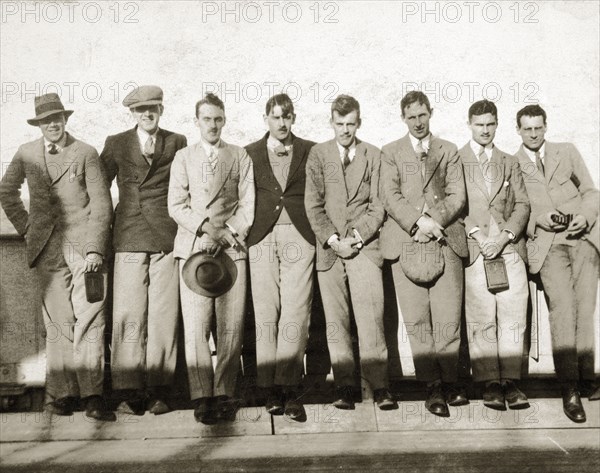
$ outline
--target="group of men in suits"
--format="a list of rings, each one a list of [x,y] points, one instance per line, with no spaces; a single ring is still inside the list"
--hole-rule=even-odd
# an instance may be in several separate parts
[[[334,405],[341,409],[354,409],[355,367],[352,343],[352,314],[357,329],[361,375],[372,388],[374,401],[382,411],[398,407],[388,385],[382,271],[384,259],[390,259],[395,288],[412,349],[417,379],[427,384],[426,409],[438,416],[449,416],[449,407],[469,403],[464,387],[457,380],[463,300],[474,381],[483,383],[483,404],[494,409],[529,407],[526,395],[518,388],[527,322],[528,274],[539,274],[549,308],[555,369],[561,385],[565,415],[577,423],[586,421],[579,393],[584,389],[592,400],[600,397],[594,377],[594,314],[598,274],[598,190],[574,145],[545,143],[546,113],[540,106],[527,106],[517,113],[517,130],[524,143],[514,157],[494,146],[499,113],[494,103],[483,99],[469,107],[468,124],[472,138],[462,149],[430,133],[432,109],[426,95],[416,90],[405,95],[400,104],[408,135],[379,149],[356,136],[361,124],[360,103],[349,95],[339,95],[330,106],[334,138],[319,145],[293,135],[294,104],[285,93],[269,98],[265,111],[266,136],[242,149],[220,138],[226,120],[224,102],[209,93],[194,106],[200,141],[188,147],[184,136],[159,128],[164,92],[157,86],[141,86],[123,100],[136,122],[136,128],[107,138],[101,155],[65,131],[69,114],[55,93],[36,97],[36,117],[27,122],[40,127],[43,137],[20,147],[0,183],[0,201],[8,217],[27,242],[28,261],[40,276],[45,324],[65,326],[58,343],[47,343],[47,410],[69,416],[81,398],[88,416],[102,421],[115,419],[103,400],[105,306],[112,210],[110,187],[116,177],[120,197],[112,222],[114,265],[111,364],[112,386],[122,397],[117,411],[135,414],[169,412],[167,394],[175,372],[179,310],[181,305],[188,379],[195,419],[208,424],[230,416],[237,406],[235,398],[248,285],[251,291],[257,329],[257,385],[263,390],[267,412],[297,418],[304,414],[300,391],[315,282],[319,285],[326,321],[339,329],[328,344],[336,387]],[[213,276],[230,275],[225,291],[211,292],[196,281],[218,256],[230,262]],[[86,298],[86,276],[90,272],[102,275],[104,298]],[[491,263],[502,268],[506,285],[496,290],[489,285]],[[26,178],[30,192],[29,212],[24,208],[19,189]],[[216,342],[216,367],[212,361],[211,332]]]

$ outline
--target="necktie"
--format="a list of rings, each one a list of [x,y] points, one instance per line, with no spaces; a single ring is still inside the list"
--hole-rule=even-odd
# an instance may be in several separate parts
[[[48,150],[48,153],[52,155],[58,154],[58,150],[56,145],[53,143],[51,143]]]
[[[539,151],[540,150],[536,151],[535,152],[536,164],[537,168],[542,175],[543,176],[545,176],[545,170],[541,155]]]
[[[209,156],[209,162],[214,172],[215,171],[216,171],[218,159],[218,154],[215,148],[211,147],[210,153]]]
[[[425,150],[423,146],[422,139],[421,141],[420,139],[415,148],[416,153],[418,158],[419,158],[421,166],[421,175],[423,180],[425,179],[426,173],[426,167],[425,160],[427,156],[427,152]]]
[[[278,157],[287,156],[288,154],[287,148],[283,145],[280,145],[273,149],[275,153]]]
[[[149,136],[144,146],[144,150],[143,152],[144,156],[148,162],[150,164],[152,160],[154,152],[154,141],[152,137],[153,136]]]
[[[344,148],[343,160],[342,161],[343,166],[344,170],[350,165],[351,161],[349,157],[349,150],[348,148]]]
[[[489,193],[491,186],[491,180],[488,172],[489,168],[489,160],[487,155],[485,151],[485,147],[482,146],[478,156],[480,167]]]

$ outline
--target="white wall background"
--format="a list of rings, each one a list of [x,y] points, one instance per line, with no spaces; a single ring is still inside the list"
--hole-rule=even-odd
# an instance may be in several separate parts
[[[242,146],[260,137],[265,130],[261,115],[271,91],[279,92],[287,85],[288,94],[297,99],[297,134],[320,142],[332,137],[328,127],[329,101],[338,93],[352,93],[361,103],[364,118],[361,138],[380,146],[406,133],[400,118],[399,101],[409,86],[426,87],[435,109],[431,130],[461,146],[470,138],[465,123],[469,104],[484,97],[497,100],[500,117],[496,145],[513,153],[521,142],[515,132],[515,112],[529,102],[539,101],[549,114],[549,141],[573,141],[579,148],[597,182],[599,166],[599,3],[595,1],[478,2],[306,1],[209,2],[187,1],[121,1],[38,2],[2,1],[1,58],[2,109],[0,115],[0,156],[3,173],[20,143],[39,137],[39,131],[25,122],[34,115],[33,98],[37,93],[59,91],[66,105],[76,111],[68,124],[73,134],[101,150],[105,137],[133,126],[127,111],[120,103],[132,84],[158,84],[165,90],[165,114],[160,125],[185,134],[191,142],[199,136],[193,124],[193,107],[204,91],[217,88],[226,105],[228,122],[223,138]]]

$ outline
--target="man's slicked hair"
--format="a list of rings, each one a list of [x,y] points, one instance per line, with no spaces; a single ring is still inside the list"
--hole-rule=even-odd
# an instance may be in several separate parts
[[[225,109],[224,104],[222,100],[213,93],[207,93],[204,98],[198,101],[195,106],[195,110],[196,118],[200,117],[199,116],[199,110],[202,105],[207,104],[216,106],[220,108],[224,113]]]
[[[404,117],[404,112],[406,108],[410,106],[414,103],[418,103],[420,105],[425,105],[431,114],[431,108],[429,100],[427,96],[423,92],[419,91],[410,91],[402,98],[401,103],[401,109],[402,117]]]
[[[547,117],[545,110],[539,105],[535,104],[536,105],[530,105],[526,106],[517,112],[516,116],[516,120],[518,128],[522,127],[521,126],[520,120],[522,116],[534,117],[541,116],[543,117],[543,122],[545,126]]]
[[[345,116],[354,111],[357,111],[357,118],[360,119],[360,104],[353,96],[343,94],[336,97],[331,106],[331,118],[336,111],[340,116]]]
[[[282,93],[270,97],[266,104],[266,108],[265,109],[267,117],[276,106],[281,107],[282,113],[283,116],[294,115],[294,107],[293,103],[290,98],[287,94]]]
[[[498,113],[497,108],[494,102],[485,99],[476,102],[472,104],[469,108],[468,113],[468,119],[470,123],[472,116],[478,116],[486,114],[490,114],[494,116],[498,121]]]

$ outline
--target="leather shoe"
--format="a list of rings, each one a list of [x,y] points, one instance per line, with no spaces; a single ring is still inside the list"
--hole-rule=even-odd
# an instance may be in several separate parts
[[[465,390],[463,386],[456,383],[451,383],[446,385],[446,396],[447,404],[451,406],[457,407],[459,406],[468,405],[469,401]]]
[[[355,404],[353,398],[353,390],[351,386],[344,386],[336,388],[335,393],[335,399],[333,403],[332,402],[333,406],[339,409],[347,410],[351,410],[355,409]]]
[[[505,400],[504,395],[501,384],[498,382],[491,382],[486,385],[483,395],[483,402],[486,407],[496,410],[506,410]]]
[[[579,393],[574,386],[568,386],[562,388],[563,409],[566,416],[575,423],[581,423],[586,422],[586,416],[580,397]]]
[[[302,403],[299,399],[296,393],[290,391],[285,394],[285,407],[284,411],[285,415],[294,420],[302,417],[305,413],[304,407]]]
[[[138,398],[132,398],[123,401],[118,405],[117,410],[118,413],[131,415],[142,416],[145,412],[144,399]]]
[[[165,401],[157,398],[158,399],[150,399],[148,411],[155,415],[159,415],[167,413],[171,411],[171,409]]]
[[[89,418],[101,421],[107,421],[112,422],[116,421],[116,416],[114,412],[108,409],[102,397],[98,395],[93,395],[85,398],[85,415]]]
[[[229,421],[234,420],[240,405],[240,403],[238,400],[225,395],[221,395],[216,397],[216,413],[217,419]]]
[[[596,386],[595,390],[592,391],[588,397],[589,401],[595,401],[600,400],[600,385],[598,386]]]
[[[437,382],[432,385],[428,387],[428,396],[425,402],[425,406],[428,411],[435,415],[442,417],[449,417],[449,411],[444,394],[443,393],[441,382]]]
[[[44,410],[48,413],[61,416],[68,416],[72,415],[76,407],[77,398],[69,396],[67,397],[60,398],[48,403],[44,405]]]
[[[284,415],[284,404],[282,400],[282,395],[279,389],[275,388],[268,388],[266,391],[266,395],[265,408],[268,413],[272,415]]]
[[[526,409],[530,407],[527,397],[516,385],[512,380],[507,380],[503,385],[504,396],[509,408],[517,410],[518,409]]]
[[[584,380],[579,383],[579,389],[580,397],[588,397],[589,401],[593,401],[600,400],[600,383],[594,381],[588,380]]]
[[[215,424],[218,420],[215,408],[215,403],[213,398],[206,397],[202,397],[194,401],[195,406],[194,411],[194,416],[197,422],[200,422],[209,425]]]
[[[398,405],[396,401],[393,396],[387,388],[375,389],[373,395],[374,401],[377,405],[380,410],[390,410],[397,409]]]

